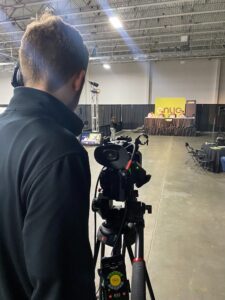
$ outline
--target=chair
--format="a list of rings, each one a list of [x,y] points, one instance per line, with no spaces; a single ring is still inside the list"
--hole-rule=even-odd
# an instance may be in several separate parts
[[[189,154],[190,153],[195,161],[204,169],[206,169],[212,171],[212,167],[213,167],[214,160],[210,159],[207,153],[204,149],[195,149],[189,145],[186,141],[185,146],[187,150]]]

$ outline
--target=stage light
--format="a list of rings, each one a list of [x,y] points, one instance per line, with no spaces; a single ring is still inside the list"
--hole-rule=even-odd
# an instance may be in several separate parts
[[[119,29],[123,27],[122,23],[121,22],[118,17],[114,16],[115,17],[110,17],[109,20],[111,24],[112,24],[114,28]]]
[[[103,68],[107,70],[111,69],[111,66],[108,64],[103,64]]]

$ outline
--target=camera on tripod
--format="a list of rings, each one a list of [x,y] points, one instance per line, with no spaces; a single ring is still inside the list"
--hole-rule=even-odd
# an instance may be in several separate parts
[[[137,137],[133,144],[131,138],[122,136],[112,142],[107,138],[103,140],[103,144],[95,149],[95,158],[97,162],[103,166],[96,185],[95,196],[92,205],[92,210],[97,213],[105,220],[99,228],[97,234],[95,229],[95,239],[94,262],[96,267],[98,254],[101,245],[101,266],[99,270],[100,280],[99,292],[100,300],[112,299],[125,300],[129,300],[130,285],[126,275],[125,254],[127,249],[133,268],[132,275],[131,300],[146,300],[145,284],[147,283],[152,300],[155,299],[145,264],[144,259],[144,213],[151,213],[151,206],[137,200],[138,192],[135,187],[140,188],[150,180],[151,175],[148,175],[142,166],[142,155],[139,149],[139,145],[148,145],[148,136],[143,134]],[[112,247],[112,252],[110,257],[105,257],[105,245]],[[123,206],[113,205],[113,200],[123,202]],[[135,254],[130,246],[135,245]],[[97,190],[99,182],[101,187]]]
[[[123,201],[121,202],[135,200],[137,196],[137,190],[134,194],[134,185],[139,188],[149,181],[152,175],[147,175],[145,170],[142,167],[142,155],[139,150],[139,145],[143,145],[148,144],[148,135],[140,135],[133,144],[131,138],[127,136],[122,136],[117,138],[116,141],[112,142],[108,139],[103,140],[103,145],[96,148],[94,155],[97,162],[104,166],[99,176],[101,191],[98,198],[94,199],[92,207],[94,211],[98,211],[102,218],[105,219],[110,216],[104,214],[106,205],[106,199],[110,200]]]

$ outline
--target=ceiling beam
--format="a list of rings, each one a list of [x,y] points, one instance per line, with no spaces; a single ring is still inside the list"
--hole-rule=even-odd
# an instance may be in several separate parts
[[[187,3],[194,4],[205,4],[203,3],[199,3],[199,0],[181,0],[183,1],[177,0],[172,0],[170,1],[166,1],[150,3],[132,4],[132,2],[127,0],[127,4],[118,7],[116,6],[112,6],[112,4],[110,8],[105,8],[104,11],[106,12],[113,11],[117,11],[138,8],[153,7],[157,7],[171,5],[182,5]],[[10,7],[17,8],[22,8],[32,6],[47,4],[52,4],[61,2],[58,0],[46,0],[44,1],[40,1],[23,3],[13,5],[13,4],[8,5],[0,4],[0,8],[12,8]],[[92,13],[97,14],[103,11],[103,9],[100,9],[98,4],[92,9],[88,8],[88,9],[82,11],[83,8],[77,9],[78,10],[72,13],[72,14],[79,15],[83,15]],[[125,1],[120,2],[124,4]],[[72,4],[74,4],[73,0],[72,2],[71,0]]]
[[[134,43],[127,44],[107,45],[102,46],[98,47],[97,48],[97,49],[108,48],[112,48],[116,49],[122,47],[128,48],[127,47],[146,45],[158,46],[164,44],[172,44],[183,45],[183,42],[179,41],[174,41],[160,42],[160,41],[157,43],[145,42],[136,44]],[[189,46],[193,45],[193,43],[204,42],[212,42],[212,39],[197,39],[195,40],[191,40]],[[217,43],[213,43],[213,45],[217,45]],[[225,44],[225,43],[220,44],[223,45]]]
[[[212,48],[211,45],[195,45],[191,46],[190,44],[190,51],[187,51],[187,53],[191,51],[196,51],[192,49],[198,47],[206,48],[206,49],[202,49],[202,51],[209,51],[207,50],[214,51],[218,51],[220,50],[224,52],[225,55],[225,51],[224,47],[223,49],[224,43],[220,43],[218,44],[214,44]],[[122,50],[113,49],[110,51],[99,51],[98,53],[99,55],[111,53],[119,53],[130,52],[130,54],[135,56],[136,55],[143,54],[141,53],[142,52],[133,54],[131,50],[130,49],[126,49]],[[161,49],[166,50],[164,49],[173,48],[175,49],[175,52],[181,52],[176,50],[177,47],[174,45],[170,45],[172,46],[162,47],[164,48],[160,47],[159,48],[155,47],[154,50],[156,49],[157,51],[156,53],[161,52]],[[1,48],[0,51],[10,51],[19,49],[19,47],[14,47],[16,48],[7,47],[9,48]],[[147,47],[149,48],[141,48],[138,50],[143,51],[148,51],[151,53],[154,53],[151,48]],[[218,48],[218,47],[214,48],[216,47],[214,46],[222,46]],[[145,44],[148,45],[152,45],[150,44]],[[209,47],[211,48],[207,48],[205,47]],[[157,44],[156,46],[158,46]]]
[[[172,14],[155,16],[142,17],[126,19],[121,19],[122,24],[123,23],[137,21],[160,19],[172,18],[179,17],[187,16],[200,15],[213,14],[217,14],[224,13],[225,11],[225,7],[224,9],[208,11],[189,12],[185,13]],[[75,26],[79,28],[80,27],[92,26],[99,25],[108,24],[109,22],[109,20],[107,19],[105,20],[100,22],[96,22],[75,24]],[[1,21],[0,23],[1,25]]]
[[[154,48],[154,50],[148,47],[146,48],[140,48],[141,53],[136,53],[134,54],[130,49],[124,50],[120,51],[122,50],[103,51],[98,52],[99,55],[106,54],[122,53],[126,52],[131,54],[132,55],[133,55],[146,54],[141,52],[144,51],[146,51],[150,53],[150,54],[159,53],[163,53],[161,54],[165,53],[160,50],[164,50],[169,49],[174,50],[170,52],[184,52],[184,51],[180,51],[176,46],[172,46],[170,47],[166,47]],[[190,50],[186,51],[188,53],[194,51],[198,51],[197,49],[202,47],[206,49],[201,49],[201,51],[223,51],[225,55],[225,50],[223,47],[222,49],[223,44],[219,44],[216,46],[221,46],[221,47],[211,48],[210,45],[206,47],[205,45],[198,45],[191,47],[190,46]]]
[[[144,55],[140,56],[135,59],[135,56],[131,54],[125,54],[113,56],[108,56],[104,55],[104,56],[91,57],[90,59],[90,63],[101,63],[105,61],[112,63],[115,62],[124,62],[127,60],[130,62],[138,61],[142,62],[152,60],[157,60],[161,61],[164,60],[185,59],[190,60],[194,58],[199,59],[207,59],[225,58],[225,53],[215,53],[213,54],[208,52],[213,52],[210,50],[193,50],[190,56],[190,53],[178,52],[169,52],[144,54]],[[15,60],[16,58],[14,57],[10,57]],[[215,50],[218,52],[221,50]],[[8,57],[10,56],[6,55],[4,56]]]
[[[135,36],[127,37],[121,38],[123,37],[117,38],[97,39],[95,40],[84,40],[85,43],[95,43],[109,41],[113,41],[128,40],[133,39],[131,40],[136,40],[146,38],[151,38],[166,37],[175,36],[188,35],[193,36],[191,35],[205,34],[220,33],[224,33],[225,31],[225,29],[221,29],[219,30],[207,31],[203,31],[187,32],[164,34],[150,35],[152,36],[147,35],[141,36]]]
[[[139,31],[149,31],[159,29],[166,29],[182,27],[189,26],[189,27],[202,26],[208,25],[225,24],[225,20],[221,21],[204,22],[200,23],[189,23],[173,25],[166,25],[154,27],[155,26],[149,27],[137,27],[129,29],[125,29],[126,32]],[[0,32],[0,36],[3,35],[10,35],[23,34],[24,31],[19,30],[21,31],[5,32]],[[113,34],[117,33],[118,35],[118,32],[114,30],[110,31],[108,31],[96,32],[95,35]],[[84,33],[80,32],[83,37],[88,35],[92,35],[92,33]],[[73,27],[76,27],[76,25],[73,25]]]
[[[149,39],[160,38],[176,36],[186,35],[188,34],[189,36],[203,34],[208,34],[210,35],[218,33],[225,33],[225,28],[224,30],[204,31],[188,32],[190,33],[185,32],[181,33],[176,33],[164,34],[154,35],[148,36],[150,35],[132,37],[130,38],[110,38],[106,39],[90,40],[84,40],[84,41],[86,44],[93,43],[97,45],[98,47],[97,43],[102,42],[113,42],[125,40],[134,40]],[[0,42],[0,44],[9,43],[13,43],[20,42],[20,40],[8,41],[5,40],[5,41]],[[160,41],[157,41],[159,44],[166,43],[164,40],[164,42]],[[19,49],[19,47],[11,47],[11,49]],[[136,44],[134,41],[133,45],[137,45],[138,46],[138,43]],[[106,45],[105,45],[102,47],[110,47]]]
[[[217,54],[213,55],[206,52],[204,56],[202,55],[204,54],[198,54],[199,50],[197,53],[192,54],[192,56],[188,56],[184,55],[185,54],[181,52],[179,53],[168,53],[164,53],[168,55],[169,56],[161,56],[154,54],[144,55],[142,59],[140,56],[140,60],[136,60],[135,61],[134,56],[128,54],[115,56],[99,56],[94,58],[90,58],[90,62],[92,63],[96,62],[97,63],[101,63],[105,61],[112,63],[115,62],[126,62],[126,60],[130,62],[138,61],[142,62],[147,61],[151,61],[157,60],[155,61],[162,60],[168,60],[181,59],[190,60],[194,58],[199,59],[207,59],[225,58],[225,54]]]
[[[212,10],[190,12],[174,14],[169,14],[154,16],[141,17],[135,18],[125,19],[121,19],[121,21],[122,23],[129,22],[145,20],[149,20],[160,19],[170,18],[188,16],[198,15],[215,14],[224,13],[225,11],[225,7],[224,9]],[[84,23],[74,24],[77,28],[81,27],[94,26],[99,25],[108,24],[109,22],[108,18],[106,18],[102,21],[98,22],[92,22]],[[23,18],[15,18],[16,22],[32,21],[31,18],[32,18],[30,15],[29,17]],[[0,26],[6,24],[11,23],[11,21],[1,21],[0,24]],[[57,14],[60,16],[67,16],[72,15],[75,13],[70,13],[65,15],[61,14]]]
[[[136,44],[137,43],[119,44],[103,45],[97,46],[98,50],[100,48],[115,48],[124,47],[145,45],[152,45],[169,44],[175,43],[178,44],[185,44],[179,40],[169,40],[171,41],[167,41],[147,42],[143,42]],[[2,41],[1,40],[0,45],[3,44],[9,44],[9,45],[7,45],[7,48],[16,49],[20,48],[18,47],[11,47],[10,48],[10,42],[11,44],[15,43],[19,43],[21,41],[19,40],[16,40],[12,41]],[[213,39],[212,38],[208,39],[206,38],[202,38],[204,39],[192,39],[191,38],[190,43],[202,41],[213,41]],[[220,38],[223,39],[225,38]],[[225,42],[224,43],[225,45]]]
[[[126,32],[141,31],[147,31],[159,29],[166,29],[182,27],[188,26],[189,27],[210,25],[221,24],[225,24],[225,20],[221,21],[204,22],[198,23],[188,23],[172,25],[153,26],[149,27],[138,27],[127,29],[125,29]],[[110,31],[98,31],[94,33],[95,35],[102,34],[112,34],[119,33],[114,30]],[[90,33],[81,33],[82,36],[91,35],[92,33],[88,32]],[[76,27],[75,25],[72,27]],[[1,32],[0,34],[1,36]]]

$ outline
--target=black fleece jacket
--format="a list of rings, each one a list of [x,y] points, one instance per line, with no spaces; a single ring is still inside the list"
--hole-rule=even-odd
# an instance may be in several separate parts
[[[19,87],[14,90],[14,95],[7,109],[0,117],[0,300],[91,300],[95,299],[93,260],[89,243],[88,230],[90,180],[90,173],[87,153],[75,137],[81,132],[83,124],[79,118],[62,103],[52,96],[44,92],[32,88]]]

